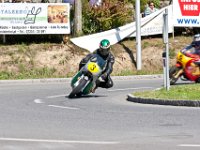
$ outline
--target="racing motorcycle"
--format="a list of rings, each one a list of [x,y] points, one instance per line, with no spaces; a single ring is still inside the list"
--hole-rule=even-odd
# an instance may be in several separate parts
[[[184,50],[180,50],[177,55],[176,61],[176,65],[172,66],[169,71],[170,84],[173,85],[174,85],[179,78],[182,80],[187,81],[193,81],[197,83],[199,83],[200,81],[200,62],[196,62],[197,60],[195,58],[189,57],[186,55]]]
[[[97,54],[94,54],[84,66],[74,75],[71,81],[71,84],[72,90],[68,97],[70,98],[79,97],[83,95],[87,95],[91,93],[96,86],[96,82],[100,77],[106,66],[107,62],[101,57]]]

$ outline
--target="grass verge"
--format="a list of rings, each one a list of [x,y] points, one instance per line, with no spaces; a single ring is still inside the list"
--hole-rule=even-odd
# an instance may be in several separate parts
[[[10,72],[8,71],[4,71],[0,72],[0,80],[19,79],[29,79],[46,78],[56,78],[65,77],[61,75],[60,76],[58,75],[54,75],[54,74],[56,70],[55,68],[49,68],[45,67],[43,68],[36,69],[36,68],[31,70],[25,69],[24,69],[17,73]]]
[[[160,99],[171,100],[200,100],[200,84],[189,84],[185,85],[179,85],[171,86],[169,91],[168,91],[164,88],[158,89],[160,90],[146,91],[138,92],[134,92],[133,95],[137,97],[150,98]]]

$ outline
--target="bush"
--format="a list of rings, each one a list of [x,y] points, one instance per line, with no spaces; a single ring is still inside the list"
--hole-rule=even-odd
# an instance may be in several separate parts
[[[90,7],[88,3],[83,6],[83,15],[83,32],[86,34],[94,33],[111,29],[116,28],[132,21],[133,16],[132,9],[129,7],[128,7],[130,3],[124,2],[126,1],[112,0],[105,0],[102,6],[96,7]]]
[[[122,26],[133,21],[134,12],[135,0],[104,0],[102,6],[96,7],[90,7],[88,1],[84,0],[83,3],[83,30],[84,34],[88,34],[95,33],[108,30]],[[141,0],[141,12],[144,12],[146,4],[150,1],[148,0]],[[153,0],[157,8],[158,7],[159,9],[160,4],[160,0]]]

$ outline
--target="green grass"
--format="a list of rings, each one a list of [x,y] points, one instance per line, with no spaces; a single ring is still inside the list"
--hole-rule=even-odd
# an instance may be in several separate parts
[[[118,73],[112,74],[114,76],[122,76],[137,75],[147,75],[162,74],[163,72],[163,70],[151,70],[153,71],[143,70],[136,71],[130,70],[122,70],[122,71]]]
[[[137,97],[148,98],[162,99],[169,100],[200,100],[200,84],[185,84],[183,85],[175,85],[170,87],[169,91],[166,90],[166,88],[162,88],[158,90],[149,91],[135,92],[132,94]]]
[[[20,68],[20,71],[17,73],[10,72],[8,71],[4,71],[0,72],[0,80],[9,79],[32,79],[43,78],[47,78],[60,77],[62,76],[56,75],[54,75],[54,74],[56,70],[55,68],[51,68],[43,67],[45,68],[35,69],[28,70],[25,68],[26,67],[22,65],[18,68]]]

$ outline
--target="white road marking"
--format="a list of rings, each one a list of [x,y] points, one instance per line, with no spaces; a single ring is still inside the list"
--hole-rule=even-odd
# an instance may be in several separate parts
[[[123,91],[137,89],[152,89],[154,87],[142,87],[138,88],[129,88],[119,89],[107,90],[112,92],[115,91]]]
[[[47,96],[46,98],[48,99],[61,97],[65,97],[66,95],[67,94],[63,95],[59,95]]]
[[[61,106],[55,105],[49,105],[47,106],[53,107],[66,109],[78,110],[80,108],[72,107]]]
[[[196,144],[181,144],[177,146],[184,147],[200,147],[200,145]]]
[[[63,140],[56,140],[40,139],[33,139],[17,138],[0,138],[0,141],[12,141],[27,142],[40,142],[55,143],[70,143],[74,144],[72,143],[77,144],[100,144],[104,145],[109,144],[119,144],[119,142],[113,141],[79,141]]]
[[[35,99],[34,102],[38,104],[43,103],[45,103],[40,99]]]

